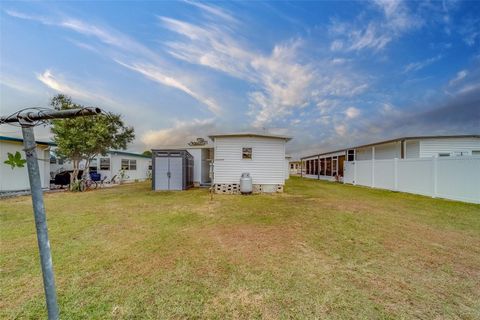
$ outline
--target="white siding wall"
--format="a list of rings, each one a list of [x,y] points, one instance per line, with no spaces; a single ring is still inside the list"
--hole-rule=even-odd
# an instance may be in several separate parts
[[[466,152],[470,154],[474,150],[480,150],[480,138],[453,138],[451,139],[432,139],[420,140],[420,157],[429,157],[436,156],[440,153],[445,153]]]
[[[136,160],[137,164],[137,170],[127,170],[126,173],[128,177],[126,180],[144,180],[148,177],[147,172],[149,166],[151,162],[150,158],[141,157],[130,155],[125,155],[119,154],[109,153],[104,156],[101,155],[92,161],[91,166],[97,166],[97,172],[101,174],[102,180],[105,176],[109,181],[113,176],[117,175],[118,179],[118,174],[121,168],[121,159],[132,159]],[[63,165],[57,165],[53,168],[52,172],[55,174],[59,172],[69,170],[73,170],[73,166],[71,161],[65,161]],[[110,170],[100,170],[100,158],[110,158]],[[81,161],[79,166],[82,171],[85,166],[85,161]]]
[[[419,141],[414,141],[408,140],[404,143],[406,143],[406,157],[407,159],[418,158],[420,157],[420,145]]]
[[[4,161],[8,159],[8,153],[15,154],[17,151],[21,153],[23,159],[25,159],[25,153],[23,150],[23,143],[0,141],[0,192],[5,191],[13,191],[26,190],[30,189],[28,174],[26,165],[22,168],[15,167],[13,170],[10,165],[5,164]],[[37,155],[39,162],[40,175],[43,188],[49,188],[50,174],[50,164],[49,160],[50,156],[46,146],[38,145],[36,149]]]
[[[273,138],[253,137],[217,137],[214,142],[215,146],[214,177],[214,183],[218,184],[221,183],[239,183],[240,177],[242,173],[246,172],[250,173],[254,184],[284,184],[285,178],[285,140]],[[242,159],[242,147],[252,147],[253,160]]]
[[[128,177],[126,180],[145,180],[147,177],[147,173],[148,167],[151,162],[151,158],[138,157],[129,155],[119,154],[111,154],[111,167],[109,179],[110,178],[121,170],[121,159],[127,159],[136,160],[137,167],[136,170],[127,170],[125,171]]]
[[[388,159],[401,158],[401,142],[394,142],[396,143],[391,143],[373,146],[375,147],[375,159],[381,160]],[[360,148],[356,149],[356,160],[372,160],[372,146],[368,147]]]
[[[396,142],[394,143],[384,144],[376,146],[375,147],[375,159],[380,160],[388,159],[401,158],[401,144],[400,142]]]
[[[366,147],[364,148],[359,148],[355,149],[356,155],[356,160],[371,160],[372,158],[372,148],[370,147]]]

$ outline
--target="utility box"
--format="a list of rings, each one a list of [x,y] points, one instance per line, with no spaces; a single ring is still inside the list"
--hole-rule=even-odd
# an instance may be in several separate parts
[[[193,186],[193,178],[194,158],[187,150],[152,150],[152,190],[185,190]]]

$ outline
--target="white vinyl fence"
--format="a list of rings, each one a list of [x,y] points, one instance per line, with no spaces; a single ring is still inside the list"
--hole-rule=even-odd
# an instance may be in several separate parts
[[[344,183],[412,193],[473,203],[480,203],[480,156],[463,156],[461,157],[440,157],[408,159],[371,160],[344,162]]]

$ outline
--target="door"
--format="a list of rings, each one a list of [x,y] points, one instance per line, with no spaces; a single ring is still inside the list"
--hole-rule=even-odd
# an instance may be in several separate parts
[[[183,190],[183,168],[182,163],[183,159],[180,157],[170,157],[169,160],[169,167],[170,177],[169,186],[169,190]]]
[[[167,157],[157,157],[155,160],[155,190],[169,190],[169,158]]]

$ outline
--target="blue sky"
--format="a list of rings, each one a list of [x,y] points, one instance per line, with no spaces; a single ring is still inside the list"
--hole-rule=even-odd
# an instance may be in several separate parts
[[[227,131],[264,131],[293,135],[288,151],[294,154],[321,151],[401,136],[470,133],[480,133],[480,2],[445,1],[441,2],[366,1],[356,2],[122,2],[1,2],[0,95],[0,114],[8,114],[26,106],[46,106],[52,96],[60,92],[71,96],[75,101],[123,114],[127,123],[135,126],[137,137],[130,149],[140,151],[148,148],[183,143],[212,132]],[[0,134],[16,135],[15,128],[2,126]],[[48,138],[48,128],[38,128],[38,137]]]

